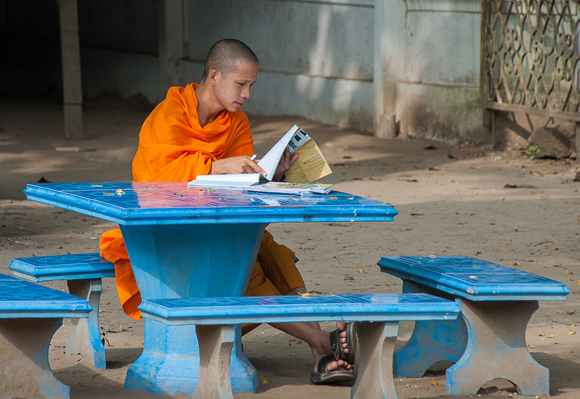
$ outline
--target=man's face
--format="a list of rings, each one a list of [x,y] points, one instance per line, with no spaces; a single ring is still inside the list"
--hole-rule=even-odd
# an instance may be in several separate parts
[[[250,90],[252,86],[256,81],[259,69],[258,63],[247,63],[239,60],[234,70],[225,75],[216,70],[215,78],[214,91],[217,100],[223,108],[231,112],[235,112],[240,109],[247,99],[250,98]]]

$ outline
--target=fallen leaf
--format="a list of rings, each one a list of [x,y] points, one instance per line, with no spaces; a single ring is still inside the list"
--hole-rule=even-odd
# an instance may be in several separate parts
[[[364,271],[363,269],[359,269],[358,272],[359,273],[361,274],[365,272]]]
[[[514,261],[513,266],[520,266],[520,263],[516,262],[515,263]]]
[[[433,376],[432,378],[431,385],[438,385],[437,380],[436,382]]]
[[[546,338],[554,338],[555,335],[553,334],[549,334],[551,335],[546,336]]]
[[[262,384],[267,384],[270,382],[268,380],[264,380],[263,379]]]
[[[567,314],[570,315],[574,315],[575,313],[575,311],[567,311]],[[572,326],[574,326],[573,324]]]
[[[577,280],[576,284],[579,285],[580,285],[580,280]]]
[[[565,312],[561,311],[555,311],[555,313],[559,314],[563,314]]]
[[[299,293],[299,295],[301,295],[303,297],[307,297],[311,295],[312,294],[306,293]]]
[[[572,335],[576,334],[576,332],[575,331],[571,331],[567,334]]]
[[[385,281],[383,284],[384,287],[388,286],[388,285]]]
[[[530,344],[531,345],[527,345],[531,348],[534,348],[535,350],[535,346],[534,346]]]
[[[544,336],[545,334],[544,333],[540,333],[540,334],[537,335],[539,336]]]
[[[566,270],[565,273],[566,275],[570,275],[575,274],[570,270]]]

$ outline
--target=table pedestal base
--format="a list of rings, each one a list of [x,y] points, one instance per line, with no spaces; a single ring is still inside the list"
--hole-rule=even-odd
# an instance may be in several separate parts
[[[144,334],[145,338],[143,354],[129,368],[125,382],[125,389],[147,392],[160,395],[194,394],[199,381],[200,371],[200,350],[195,325],[169,325],[146,317]],[[231,351],[230,366],[229,373],[231,377],[231,388],[233,392],[255,392],[258,386],[257,373],[243,354],[241,350],[241,344],[230,342],[229,335],[224,335],[224,348]],[[230,338],[234,340],[235,336],[240,336],[241,329],[236,326],[236,333]],[[202,361],[205,363],[208,355],[201,353],[204,357]],[[208,327],[202,326],[202,334]]]

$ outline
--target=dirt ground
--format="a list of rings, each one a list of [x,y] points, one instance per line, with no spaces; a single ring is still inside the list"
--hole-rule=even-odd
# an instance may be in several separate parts
[[[529,325],[526,337],[530,353],[539,363],[550,369],[550,394],[561,399],[580,398],[580,308],[580,193],[580,182],[573,181],[579,169],[574,160],[531,160],[520,150],[496,151],[489,147],[479,148],[460,147],[408,138],[382,140],[358,132],[286,116],[282,118],[251,118],[258,153],[266,151],[293,123],[298,123],[317,141],[334,172],[322,181],[335,184],[335,189],[393,203],[399,212],[393,223],[278,224],[268,227],[278,241],[295,250],[309,291],[324,293],[395,293],[401,290],[400,280],[380,272],[376,264],[381,255],[468,255],[520,269],[566,283],[571,292],[566,301],[541,302]],[[84,116],[86,140],[64,141],[61,103],[53,100],[0,100],[0,272],[7,274],[10,258],[98,251],[98,236],[115,225],[111,223],[26,200],[22,192],[26,184],[45,180],[51,182],[81,181],[92,182],[131,180],[130,164],[136,149],[139,129],[150,109],[140,102],[109,99],[86,104]],[[107,341],[107,370],[96,370],[80,356],[65,356],[63,347],[68,321],[55,335],[49,352],[51,366],[56,376],[71,388],[71,399],[121,398],[153,398],[157,396],[122,390],[126,371],[142,350],[143,324],[122,314],[112,279],[106,279],[101,300],[100,326]],[[308,382],[313,360],[307,345],[264,324],[243,339],[245,353],[258,371],[260,384],[257,394],[235,394],[235,398],[349,398],[350,387],[313,386]],[[395,378],[395,385],[399,398],[434,398],[450,396],[445,392],[445,364],[436,365],[422,378]],[[495,379],[477,394],[464,397],[514,397],[518,394],[509,382]],[[400,345],[409,337],[412,323],[401,323]],[[64,281],[45,284],[65,291]],[[322,326],[330,330],[334,326],[328,322]]]

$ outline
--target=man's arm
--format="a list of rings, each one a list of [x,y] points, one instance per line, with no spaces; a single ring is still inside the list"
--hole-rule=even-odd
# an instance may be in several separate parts
[[[266,173],[256,162],[256,161],[247,156],[238,156],[236,157],[224,158],[213,161],[210,170],[208,174],[212,175],[223,174],[231,174],[254,173],[259,173],[266,177]]]

